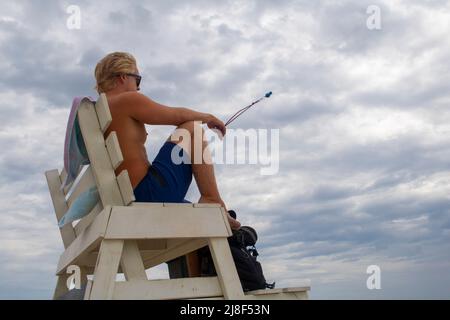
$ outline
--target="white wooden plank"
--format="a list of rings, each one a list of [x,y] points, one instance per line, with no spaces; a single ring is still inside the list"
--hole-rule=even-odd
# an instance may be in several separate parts
[[[117,169],[124,160],[123,157],[120,147],[117,135],[115,131],[111,131],[113,132],[110,132],[106,140],[105,141],[106,146],[112,165],[114,169]]]
[[[249,294],[249,292],[245,293],[245,300],[308,300],[309,296],[308,291],[301,291],[297,292],[277,292],[279,293],[268,292],[264,294]],[[195,299],[196,300],[224,300],[224,296],[215,297]],[[266,291],[271,291],[270,289]]]
[[[246,294],[245,297],[246,300],[306,300],[309,298],[308,291],[301,291],[299,292],[289,292],[271,293],[255,295],[250,294]]]
[[[195,278],[187,278],[164,280],[130,281],[132,282],[116,282],[113,298],[123,300],[127,299],[140,300],[158,300],[196,298],[216,296],[220,296],[222,293],[217,277],[199,277]]]
[[[159,208],[154,208],[147,210],[143,207],[123,207],[115,206],[112,211],[108,229],[105,238],[110,239],[165,239],[172,238],[211,237],[227,237],[231,235],[225,224],[222,211],[218,208],[204,208],[182,207],[175,206]]]
[[[221,204],[217,203],[194,203],[193,205],[194,207],[198,207],[205,208],[203,207],[217,208],[221,207]]]
[[[93,174],[90,166],[89,165],[82,175],[79,181],[76,185],[73,186],[73,190],[70,195],[67,201],[69,208],[78,197],[81,194],[86,191],[91,187],[96,185]]]
[[[91,300],[99,300],[112,299],[115,283],[117,273],[123,250],[124,242],[123,240],[103,240],[101,244],[94,275],[90,297]]]
[[[88,274],[93,274],[96,263],[98,256],[99,249],[101,241],[98,241],[97,246],[92,249],[92,250],[77,258],[76,263],[77,261],[77,265],[86,267],[87,269]]]
[[[127,281],[136,280],[147,280],[147,278],[142,258],[136,241],[134,240],[127,240],[124,244],[124,248],[122,256],[121,263],[122,270]]]
[[[60,181],[61,181],[63,182],[67,176],[67,173],[64,167],[63,167],[60,173]]]
[[[53,296],[53,300],[55,300],[63,295],[69,291],[66,284],[67,280],[70,275],[68,274],[63,274],[58,276],[57,277],[57,283],[54,292]]]
[[[153,267],[181,256],[208,245],[207,239],[188,239],[186,240],[182,239],[180,240],[172,241],[168,241],[168,248],[164,251],[160,252],[156,252],[150,256],[144,257],[144,264],[146,269]],[[174,244],[169,244],[172,242]]]
[[[104,236],[111,211],[111,207],[108,206],[100,213],[98,215],[95,219],[71,244],[64,252],[60,257],[58,264],[57,270],[57,274],[63,273],[67,267],[71,264],[76,264],[75,261],[80,258],[81,255],[86,254],[95,247]]]
[[[68,209],[63,191],[60,190],[62,182],[60,179],[60,176],[57,169],[45,172],[47,182],[55,212],[57,223],[64,215]],[[67,248],[75,239],[75,232],[71,224],[66,224],[64,227],[60,228],[60,232],[65,248]]]
[[[89,273],[89,268],[88,268],[84,266],[80,265],[80,269],[81,275],[80,273],[81,279],[81,286],[85,286],[86,285],[88,280],[87,276]]]
[[[64,167],[63,167],[60,174],[60,178],[61,184],[64,182],[67,176],[67,173]],[[73,184],[73,180],[69,185],[66,186],[63,190],[64,195],[68,195],[67,194]]]
[[[103,92],[102,94],[100,94],[99,98],[95,104],[95,108],[98,119],[102,133],[105,133],[107,129],[112,121],[112,118],[108,104],[106,96]]]
[[[192,208],[193,206],[193,204],[191,203],[163,203],[163,206],[166,207],[171,207],[188,208]]]
[[[211,253],[214,263],[215,268],[219,279],[225,299],[243,299],[244,295],[235,264],[232,257],[227,238],[209,238],[208,240]]]
[[[88,300],[90,299],[90,295],[91,293],[93,281],[92,280],[88,280],[85,292],[84,299],[84,300]]]
[[[255,290],[246,292],[246,294],[253,295],[265,295],[269,294],[286,293],[310,291],[310,287],[309,286],[307,287],[293,287],[283,288],[265,289]]]
[[[78,112],[79,122],[83,137],[91,164],[91,168],[93,172],[98,189],[100,197],[104,206],[109,205],[123,205],[123,201],[119,189],[114,170],[105,147],[103,135],[99,129],[99,124],[95,110],[92,108],[91,103],[85,101],[80,106]]]
[[[117,176],[117,180],[122,198],[124,202],[124,205],[128,205],[134,201],[135,201],[134,191],[133,190],[127,170],[122,170],[120,174]]]
[[[231,227],[229,223],[228,216],[229,216],[227,211],[222,207],[220,207],[220,208],[222,215],[223,221],[226,226],[228,234],[231,236],[233,234],[232,231]]]
[[[164,203],[160,202],[134,202],[129,205],[132,207],[137,207],[146,209],[151,210],[151,208],[162,208]]]
[[[75,232],[77,236],[89,225],[90,225],[97,215],[103,210],[103,207],[100,200],[97,204],[91,211],[88,215],[84,217],[74,226]]]
[[[140,251],[164,250],[168,248],[167,240],[163,239],[155,239],[157,240],[151,239],[140,239],[138,240],[137,241],[138,247]]]

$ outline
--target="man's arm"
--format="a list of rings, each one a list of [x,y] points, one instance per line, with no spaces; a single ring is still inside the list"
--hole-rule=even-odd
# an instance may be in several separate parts
[[[224,136],[226,129],[222,121],[210,114],[195,111],[191,109],[180,107],[169,107],[158,103],[150,99],[144,95],[136,92],[128,92],[123,94],[121,104],[127,107],[128,113],[132,118],[145,124],[158,125],[172,125],[177,126],[188,121],[200,121],[203,123],[207,123],[209,128],[218,128]]]

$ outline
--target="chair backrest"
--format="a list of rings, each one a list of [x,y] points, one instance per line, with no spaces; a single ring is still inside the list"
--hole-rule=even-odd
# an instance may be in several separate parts
[[[123,169],[117,177],[114,170],[123,162],[123,158],[116,132],[112,131],[105,140],[104,134],[112,121],[111,115],[105,94],[101,94],[99,98],[95,104],[86,99],[82,101],[78,111],[78,120],[90,162],[88,166],[81,170],[74,182],[62,190],[60,190],[62,183],[65,179],[66,173],[64,169],[60,173],[56,170],[47,171],[46,176],[58,222],[81,193],[86,191],[96,184],[99,194],[100,200],[91,212],[76,224],[68,224],[61,228],[61,235],[66,248],[94,219],[98,213],[102,211],[105,206],[124,205],[130,205],[135,199],[131,183],[127,171]]]

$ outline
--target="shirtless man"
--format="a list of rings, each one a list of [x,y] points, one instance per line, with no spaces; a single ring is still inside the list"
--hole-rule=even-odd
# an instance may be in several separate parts
[[[195,163],[192,157],[195,148],[194,130],[204,135],[200,123],[206,123],[209,129],[218,129],[225,136],[226,128],[223,122],[211,114],[203,113],[186,108],[169,107],[158,103],[138,92],[141,79],[134,57],[128,53],[120,52],[114,52],[104,57],[97,65],[95,71],[97,93],[105,93],[113,119],[111,124],[105,133],[105,137],[112,131],[116,131],[119,142],[123,155],[124,161],[116,170],[116,175],[126,168],[129,175],[137,202],[187,202],[184,198],[191,182],[193,174],[197,183],[201,195],[198,203],[219,203],[229,212],[219,193],[215,178],[213,165],[202,158],[200,163]],[[171,135],[167,140],[152,163],[148,160],[145,145],[147,134],[144,124],[155,125],[172,125],[177,126],[177,130],[186,130],[191,136],[191,143],[183,143],[183,139],[176,139]],[[186,163],[176,164],[170,159],[173,147],[182,156],[191,160]],[[230,226],[234,229],[240,228],[240,223],[229,215]],[[207,142],[202,139],[202,154],[209,154]]]

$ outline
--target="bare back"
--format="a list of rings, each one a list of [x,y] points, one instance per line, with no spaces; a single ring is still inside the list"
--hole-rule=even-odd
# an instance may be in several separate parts
[[[115,171],[116,175],[120,173],[123,169],[127,170],[130,178],[133,189],[135,188],[146,174],[150,165],[145,147],[145,145],[147,134],[144,123],[132,118],[129,111],[132,106],[127,105],[126,100],[121,99],[121,94],[116,95],[107,96],[109,106],[112,117],[112,122],[105,134],[106,138],[111,131],[116,131],[120,147],[123,155],[124,161]]]

